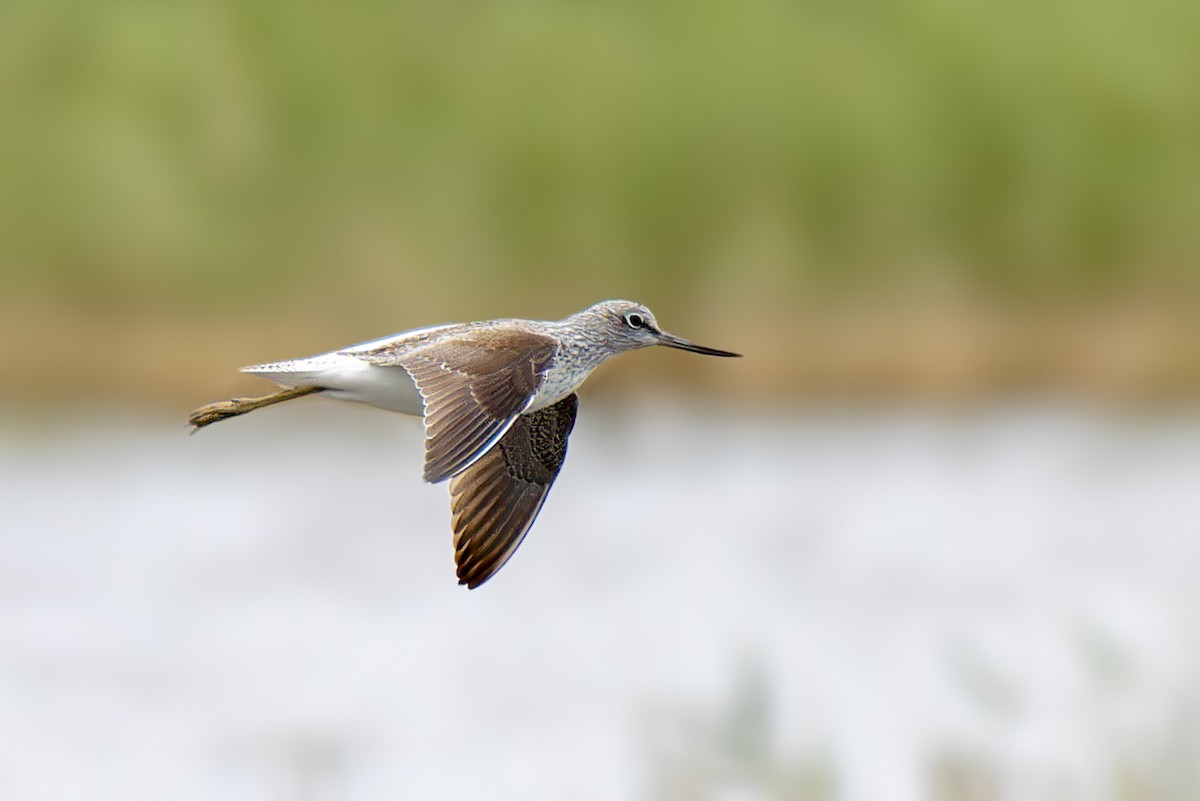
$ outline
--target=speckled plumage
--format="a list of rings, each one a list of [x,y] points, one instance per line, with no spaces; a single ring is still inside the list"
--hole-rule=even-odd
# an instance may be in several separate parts
[[[619,353],[660,344],[715,356],[739,355],[704,347],[662,332],[648,308],[629,301],[609,300],[594,305],[560,321],[510,319],[437,326],[407,332],[307,358],[256,365],[243,370],[277,382],[283,389],[264,398],[231,400],[209,404],[193,412],[190,421],[195,428],[299,396],[318,393],[425,418],[426,446],[424,478],[431,483],[451,479],[453,525],[459,581],[473,588],[492,576],[509,558],[534,521],[561,466],[577,409],[576,390],[599,364]]]

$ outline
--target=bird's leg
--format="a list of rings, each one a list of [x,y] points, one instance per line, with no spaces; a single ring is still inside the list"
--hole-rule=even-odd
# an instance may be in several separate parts
[[[286,388],[265,396],[252,398],[237,398],[211,403],[200,407],[191,413],[187,422],[196,430],[215,422],[239,415],[278,403],[322,391],[323,387],[313,386]]]

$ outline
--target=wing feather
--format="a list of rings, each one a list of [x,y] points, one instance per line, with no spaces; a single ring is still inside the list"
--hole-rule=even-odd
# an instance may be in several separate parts
[[[518,417],[497,444],[465,470],[451,479],[450,486],[456,560],[460,582],[473,589],[491,577],[514,553],[536,518],[565,459],[568,436],[573,428],[578,406],[577,396],[573,394],[553,405]]]
[[[399,363],[410,373],[423,399],[426,440],[425,480],[433,484],[460,473],[495,445],[534,398],[541,384],[543,372],[556,352],[557,342],[548,336],[516,329],[486,329],[460,333],[398,356]]]

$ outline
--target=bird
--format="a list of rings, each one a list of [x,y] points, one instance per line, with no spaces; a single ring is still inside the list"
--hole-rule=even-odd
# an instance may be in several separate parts
[[[577,390],[597,366],[621,353],[659,345],[716,357],[738,357],[742,354],[704,346],[663,331],[647,306],[627,300],[605,300],[555,322],[512,318],[420,328],[309,357],[244,367],[242,372],[272,380],[281,389],[265,396],[224,400],[200,406],[188,417],[193,433],[206,426],[271,405],[311,395],[361,403],[423,418],[425,437],[423,480],[432,484],[449,480],[456,572],[459,583],[473,590],[491,578],[508,561],[533,525],[562,466],[578,409]]]

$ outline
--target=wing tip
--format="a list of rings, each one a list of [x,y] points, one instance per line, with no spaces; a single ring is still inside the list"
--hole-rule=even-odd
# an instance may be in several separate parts
[[[493,578],[507,560],[503,559],[497,564],[494,559],[480,561],[475,559],[473,554],[462,551],[455,553],[456,571],[459,585],[466,586],[468,590],[474,590]]]
[[[482,579],[476,579],[460,576],[458,582],[459,586],[464,586],[469,590],[475,590],[487,581],[490,576]]]

